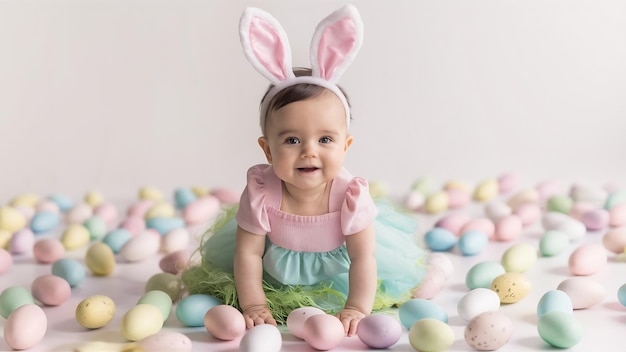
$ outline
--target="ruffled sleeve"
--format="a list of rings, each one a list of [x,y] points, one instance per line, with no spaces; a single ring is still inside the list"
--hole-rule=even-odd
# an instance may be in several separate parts
[[[250,168],[247,173],[247,184],[241,196],[239,207],[236,217],[238,225],[245,230],[253,234],[264,235],[270,232],[270,228],[267,210],[265,205],[266,199],[266,191],[264,174],[265,169],[272,166],[266,165],[255,165]]]
[[[344,202],[341,208],[341,227],[344,235],[351,235],[359,232],[363,230],[373,222],[377,215],[377,209],[375,204],[369,193],[369,187],[367,181],[360,177],[354,177],[349,183],[347,188]]]

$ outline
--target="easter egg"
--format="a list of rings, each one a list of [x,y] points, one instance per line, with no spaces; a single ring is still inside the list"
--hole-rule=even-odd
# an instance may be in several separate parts
[[[61,242],[56,238],[51,237],[49,238],[43,238],[36,241],[33,247],[33,254],[37,261],[41,263],[52,263],[57,260],[62,258],[65,254],[65,248]]]
[[[507,272],[507,273],[497,276],[493,281],[490,288],[497,293],[500,298],[500,302],[506,304],[514,303],[518,302],[527,296],[530,291],[532,286],[530,282],[523,274],[514,272]]]
[[[139,189],[138,197],[142,200],[147,200],[160,201],[165,198],[164,197],[163,193],[158,188],[150,186],[144,186]]]
[[[115,261],[115,256],[111,248],[107,244],[100,242],[96,242],[91,245],[87,251],[85,257],[85,264],[92,273],[97,276],[107,276],[113,273],[116,264]]]
[[[162,291],[157,290],[146,291],[138,301],[137,304],[151,304],[157,307],[161,311],[162,315],[163,321],[165,321],[169,318],[172,308],[173,303],[171,297],[166,293]],[[204,314],[203,317],[204,320]]]
[[[40,307],[34,304],[25,304],[14,310],[7,319],[4,325],[4,339],[9,346],[15,350],[22,350],[29,349],[35,346],[42,340],[46,333],[48,324],[46,315]]]
[[[466,213],[461,212],[457,213],[451,213],[444,216],[435,223],[434,227],[438,228],[442,228],[447,230],[458,236],[462,228],[465,224],[471,220],[471,216]]]
[[[511,215],[498,219],[495,223],[495,227],[494,234],[493,238],[498,241],[511,241],[517,239],[520,235],[523,229],[523,225],[521,219],[516,215]]]
[[[469,220],[460,228],[459,234],[465,233],[465,232],[473,230],[479,231],[487,234],[490,239],[493,238],[495,231],[495,227],[494,222],[489,219],[485,217],[478,217]]]
[[[240,198],[240,193],[234,189],[219,187],[215,187],[210,190],[209,194],[215,197],[222,203],[226,205],[231,205],[239,202]]]
[[[62,278],[57,276],[48,274],[37,277],[31,284],[31,291],[34,298],[45,305],[50,306],[57,306],[67,301],[71,295],[71,288],[68,282]]]
[[[626,227],[617,227],[619,228],[614,228],[607,231],[604,235],[602,239],[602,244],[603,242],[604,247],[613,253],[623,253],[626,246]]]
[[[174,199],[175,205],[178,209],[182,209],[184,208],[190,203],[196,200],[197,196],[192,192],[190,188],[182,187],[181,188],[177,188],[174,192]]]
[[[54,229],[58,226],[60,222],[60,218],[59,214],[51,211],[40,211],[35,213],[29,224],[30,229],[36,234],[50,231]]]
[[[162,271],[167,273],[176,274],[180,273],[185,270],[188,266],[190,258],[190,253],[186,250],[181,250],[172,252],[162,257],[159,261],[159,267]]]
[[[134,203],[128,208],[126,213],[128,217],[138,217],[143,219],[150,208],[155,204],[155,200],[149,199],[144,199],[138,201]]]
[[[157,351],[180,352],[192,352],[192,340],[186,335],[180,332],[172,331],[160,331],[155,334],[146,337],[136,342],[136,345],[140,347],[144,351]]]
[[[102,240],[102,242],[109,246],[115,254],[119,253],[121,249],[133,236],[128,230],[123,228],[119,228],[111,231],[106,234]]]
[[[162,313],[157,307],[151,304],[137,304],[125,313],[122,319],[120,328],[123,336],[130,341],[137,341],[159,332],[163,325]]]
[[[570,242],[569,236],[562,231],[554,230],[549,230],[544,232],[540,239],[539,244],[539,250],[542,256],[547,257],[553,256],[557,255],[561,253],[566,249]]]
[[[0,295],[0,316],[6,319],[13,311],[22,306],[28,304],[35,304],[34,299],[30,291],[25,288],[18,286],[11,286],[4,289]]]
[[[431,253],[427,255],[426,261],[426,265],[434,267],[437,267],[442,270],[446,278],[447,279],[451,277],[454,271],[454,266],[452,262],[448,256],[444,253],[440,253],[434,252],[436,253]]]
[[[13,265],[13,260],[11,254],[3,248],[0,248],[0,275],[5,274],[3,273],[9,272]]]
[[[518,186],[519,182],[519,176],[512,172],[506,172],[502,174],[497,178],[499,193],[502,194],[506,194],[512,191]]]
[[[568,278],[558,284],[557,289],[565,292],[570,297],[573,309],[586,309],[601,302],[606,297],[606,290],[602,284],[591,277],[581,276],[574,277]]]
[[[543,294],[539,301],[537,305],[537,316],[540,317],[545,314],[552,311],[559,311],[571,314],[573,313],[573,307],[572,302],[570,298],[566,292],[559,290],[550,290]]]
[[[85,246],[89,243],[90,239],[90,235],[88,229],[82,225],[78,224],[69,224],[61,236],[61,242],[64,246],[66,250],[73,250],[81,248]]]
[[[28,228],[22,228],[14,233],[9,243],[9,251],[13,254],[22,254],[31,251],[35,242],[35,238],[33,232]]]
[[[626,203],[626,190],[617,190],[612,192],[608,195],[604,204],[604,209],[610,210],[616,206]]]
[[[558,212],[568,214],[574,202],[572,198],[566,195],[554,195],[547,200],[546,207],[546,211],[553,212]]]
[[[229,305],[221,304],[210,308],[206,313],[204,319],[204,324],[206,331],[214,337],[221,340],[228,341],[233,340],[244,334],[246,327],[244,318],[240,311]]]
[[[115,314],[115,304],[112,299],[107,296],[101,295],[93,295],[95,296],[90,296],[82,300],[77,306],[75,310],[75,317],[78,324],[88,329],[97,329],[106,326],[113,318]]]
[[[494,200],[485,205],[484,210],[487,217],[494,222],[503,217],[511,215],[512,210],[504,201],[498,200]]]
[[[107,224],[103,218],[97,215],[93,215],[84,221],[83,225],[88,231],[90,236],[90,240],[101,240],[107,232],[108,228]]]
[[[457,243],[458,239],[453,233],[443,228],[435,227],[425,233],[424,238],[425,243],[428,248],[434,251],[448,251],[452,249]]]
[[[502,256],[501,263],[506,272],[516,272],[521,273],[525,272],[533,266],[537,260],[537,249],[529,244],[523,243],[518,243],[506,249]]]
[[[106,230],[105,231],[113,228],[117,225],[118,217],[119,213],[117,208],[114,204],[105,201],[97,206],[94,210],[94,215],[103,220],[106,226]]]
[[[425,196],[421,193],[414,191],[409,191],[407,195],[404,200],[404,206],[409,210],[416,211],[420,209],[424,204],[425,202]]]
[[[291,334],[300,339],[304,339],[304,322],[310,317],[314,315],[321,314],[325,314],[324,311],[316,307],[301,307],[295,309],[289,313],[286,322],[288,330]]]
[[[465,206],[471,202],[471,191],[462,189],[448,189],[444,192],[447,194],[448,202],[448,209],[456,209],[461,208]]]
[[[0,206],[0,228],[9,232],[13,233],[27,225],[27,218],[23,214],[13,207],[9,206]]]
[[[304,340],[313,348],[324,351],[332,349],[338,346],[343,340],[345,333],[343,325],[339,319],[333,315],[327,314],[318,314],[310,316],[304,323]]]
[[[535,187],[538,193],[541,200],[546,200],[556,195],[564,193],[564,185],[560,182],[556,180],[545,180],[538,183]]]
[[[609,224],[609,216],[610,216],[608,211],[604,209],[593,209],[584,213],[581,219],[582,222],[586,227],[589,231],[595,231],[604,230]]]
[[[448,209],[449,203],[449,198],[447,192],[442,191],[440,192],[436,192],[427,196],[423,208],[427,213],[434,214],[442,212]]]
[[[89,205],[85,203],[78,203],[71,207],[65,214],[65,219],[68,224],[82,224],[86,220],[93,215],[93,208]]]
[[[449,348],[454,343],[455,337],[454,333],[449,325],[437,319],[426,318],[417,321],[410,327],[408,335],[409,341],[412,347],[416,350],[422,352],[434,352],[443,351]]]
[[[446,275],[441,268],[434,266],[430,266],[420,282],[411,292],[413,297],[417,298],[421,298],[430,299],[436,296],[442,289],[446,281]]]
[[[546,212],[543,216],[541,221],[543,227],[545,231],[552,230],[557,230],[567,234],[570,240],[579,240],[585,235],[587,230],[585,225],[580,221],[575,219],[569,215],[558,212]]]
[[[145,291],[158,290],[162,291],[168,294],[172,300],[172,302],[177,302],[182,292],[182,280],[177,276],[173,274],[169,273],[157,273],[150,277],[146,283],[145,287]]]
[[[190,327],[195,327],[204,326],[204,317],[207,311],[214,306],[219,305],[221,302],[213,296],[205,294],[191,294],[181,299],[176,306],[176,316],[183,325]]]
[[[516,209],[520,204],[527,203],[538,203],[540,199],[539,192],[534,188],[527,189],[521,190],[514,194],[507,200],[507,203],[512,209]]]
[[[38,202],[39,202],[39,198],[40,197],[35,194],[31,193],[24,193],[18,195],[14,197],[9,201],[9,205],[16,207],[19,206],[31,207],[31,208],[35,207]]]
[[[171,253],[176,251],[183,250],[188,248],[191,237],[188,230],[185,228],[177,228],[179,229],[174,229],[168,232],[162,237],[160,247],[160,251],[166,253]]]
[[[52,201],[58,205],[59,209],[61,212],[65,212],[72,208],[75,205],[75,201],[70,197],[66,195],[58,193],[48,195],[48,199]]]
[[[499,192],[499,185],[497,180],[493,179],[488,179],[480,182],[475,189],[472,197],[475,201],[479,202],[483,202],[488,201],[494,198]]]
[[[626,306],[626,284],[622,284],[619,288],[617,292],[617,296],[620,303],[624,306]]]
[[[184,228],[185,224],[183,219],[178,217],[154,217],[146,219],[146,227],[152,229],[156,230],[159,234],[163,235],[174,229],[179,228]]]
[[[361,341],[371,348],[382,349],[388,348],[398,342],[402,335],[402,326],[398,320],[390,315],[380,314],[370,314],[361,320],[357,328],[357,335]]]
[[[63,258],[53,262],[51,270],[52,274],[60,277],[64,279],[68,282],[71,287],[75,287],[83,281],[86,275],[85,269],[81,263],[74,259],[68,258]]]
[[[496,350],[505,345],[509,340],[513,331],[513,323],[505,314],[497,311],[488,311],[479,314],[470,320],[464,331],[464,338],[468,345],[477,350],[482,351],[491,351]]]
[[[136,235],[140,233],[146,229],[146,222],[143,217],[137,216],[129,216],[120,223],[119,229],[123,229],[128,231],[131,235]]]
[[[104,197],[100,192],[96,191],[90,191],[85,194],[84,198],[84,202],[94,208],[101,204],[104,201]]]
[[[559,311],[552,311],[540,316],[537,327],[540,337],[546,342],[552,346],[560,348],[569,348],[574,346],[582,339],[583,333],[582,324],[571,314]]]
[[[613,227],[621,227],[626,225],[626,203],[622,203],[614,206],[609,211],[609,225]]]
[[[159,251],[161,243],[161,237],[157,234],[148,231],[144,231],[136,236],[130,238],[121,248],[118,255],[127,262],[140,262],[156,255]]]
[[[459,239],[457,245],[457,247],[460,253],[465,256],[471,256],[476,255],[482,252],[486,247],[489,241],[488,235],[483,232],[475,230],[471,230],[463,233]]]
[[[467,293],[461,298],[457,304],[457,312],[462,319],[469,321],[483,312],[496,311],[500,306],[500,299],[497,293],[487,288],[476,288]]]
[[[183,210],[182,216],[186,223],[191,224],[200,224],[208,221],[217,215],[219,211],[221,206],[220,202],[215,196],[207,195],[191,202],[192,203],[187,204]]]
[[[541,217],[542,211],[540,205],[536,203],[527,202],[529,203],[524,203],[520,204],[513,210],[513,214],[518,216],[522,222],[522,226],[525,227],[533,224],[538,221]]]
[[[168,202],[164,201],[157,201],[148,209],[144,216],[147,219],[160,217],[163,218],[170,218],[176,215],[176,210],[174,206]]]
[[[582,276],[591,275],[597,272],[606,266],[608,260],[608,256],[606,250],[602,245],[595,243],[587,243],[589,244],[584,244],[575,249],[570,255],[568,265],[570,272],[574,275],[578,275]]]
[[[399,319],[403,326],[408,330],[416,321],[427,318],[438,319],[445,323],[448,323],[448,314],[444,309],[433,301],[421,298],[413,298],[401,304],[398,310]]]
[[[499,262],[495,261],[484,261],[476,264],[471,267],[466,274],[465,283],[468,289],[472,290],[476,288],[490,288],[493,281],[496,277],[506,272],[504,268]]]
[[[282,345],[282,335],[276,326],[269,324],[261,324],[255,326],[247,331],[242,338],[239,345],[239,352],[280,352]]]

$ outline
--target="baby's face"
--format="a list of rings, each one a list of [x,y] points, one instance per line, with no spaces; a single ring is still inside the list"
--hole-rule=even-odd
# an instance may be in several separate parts
[[[345,111],[344,107],[340,100],[334,93],[328,91],[318,96],[310,99],[294,102],[270,113],[266,121],[265,136],[260,138],[259,142],[278,177],[288,184],[301,189],[312,189],[320,186],[324,186],[339,173],[343,164],[345,154],[352,141],[352,137],[348,135]]]

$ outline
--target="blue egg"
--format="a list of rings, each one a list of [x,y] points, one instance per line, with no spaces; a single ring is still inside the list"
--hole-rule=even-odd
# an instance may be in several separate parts
[[[472,256],[481,253],[486,247],[489,241],[488,235],[481,231],[474,230],[470,230],[462,234],[458,242],[457,246],[461,254],[467,256]]]
[[[179,188],[175,190],[174,197],[175,202],[177,209],[181,209],[185,208],[188,204],[196,200],[197,198],[196,194],[190,189],[188,188]]]
[[[170,231],[176,229],[184,227],[185,223],[183,219],[178,217],[155,217],[147,220],[146,223],[147,228],[156,230],[159,234],[164,235]]]
[[[74,259],[67,258],[63,258],[56,261],[52,264],[52,274],[56,276],[60,277],[66,280],[71,287],[75,287],[83,281],[86,275],[86,271],[83,265],[78,261]]]
[[[110,231],[103,237],[102,242],[108,245],[112,249],[113,253],[117,254],[121,249],[126,242],[131,239],[132,235],[128,230],[121,228]]]
[[[622,284],[624,285],[620,286],[617,292],[618,299],[621,304],[625,306],[626,306],[626,284]]]
[[[563,291],[559,290],[550,290],[545,293],[540,299],[537,306],[537,315],[539,318],[545,314],[553,311],[557,311],[573,314],[573,305],[571,300],[568,294]]]
[[[434,251],[448,251],[452,249],[456,244],[458,240],[457,236],[449,230],[439,227],[435,227],[428,231],[427,231],[424,237],[424,241],[428,248]]]
[[[60,221],[60,217],[57,213],[50,211],[40,211],[35,214],[31,220],[29,225],[31,230],[36,234],[50,231],[55,229],[59,225]]]
[[[410,329],[415,322],[422,319],[429,318],[436,319],[446,323],[448,322],[448,314],[443,308],[430,300],[419,298],[414,298],[402,304],[398,310],[400,321],[405,328]]]
[[[74,200],[68,196],[61,194],[53,194],[48,197],[48,199],[49,199],[58,205],[61,212],[65,212],[73,207],[75,204]]]
[[[189,327],[197,327],[204,326],[204,318],[207,311],[217,305],[221,304],[220,300],[213,296],[205,294],[192,294],[179,301],[176,307],[176,316],[181,323]]]

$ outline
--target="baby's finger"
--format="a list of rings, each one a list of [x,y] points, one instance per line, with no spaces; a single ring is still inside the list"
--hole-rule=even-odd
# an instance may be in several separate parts
[[[355,334],[356,334],[359,321],[358,319],[354,319],[349,321],[349,328],[347,334],[349,337],[354,335]]]

